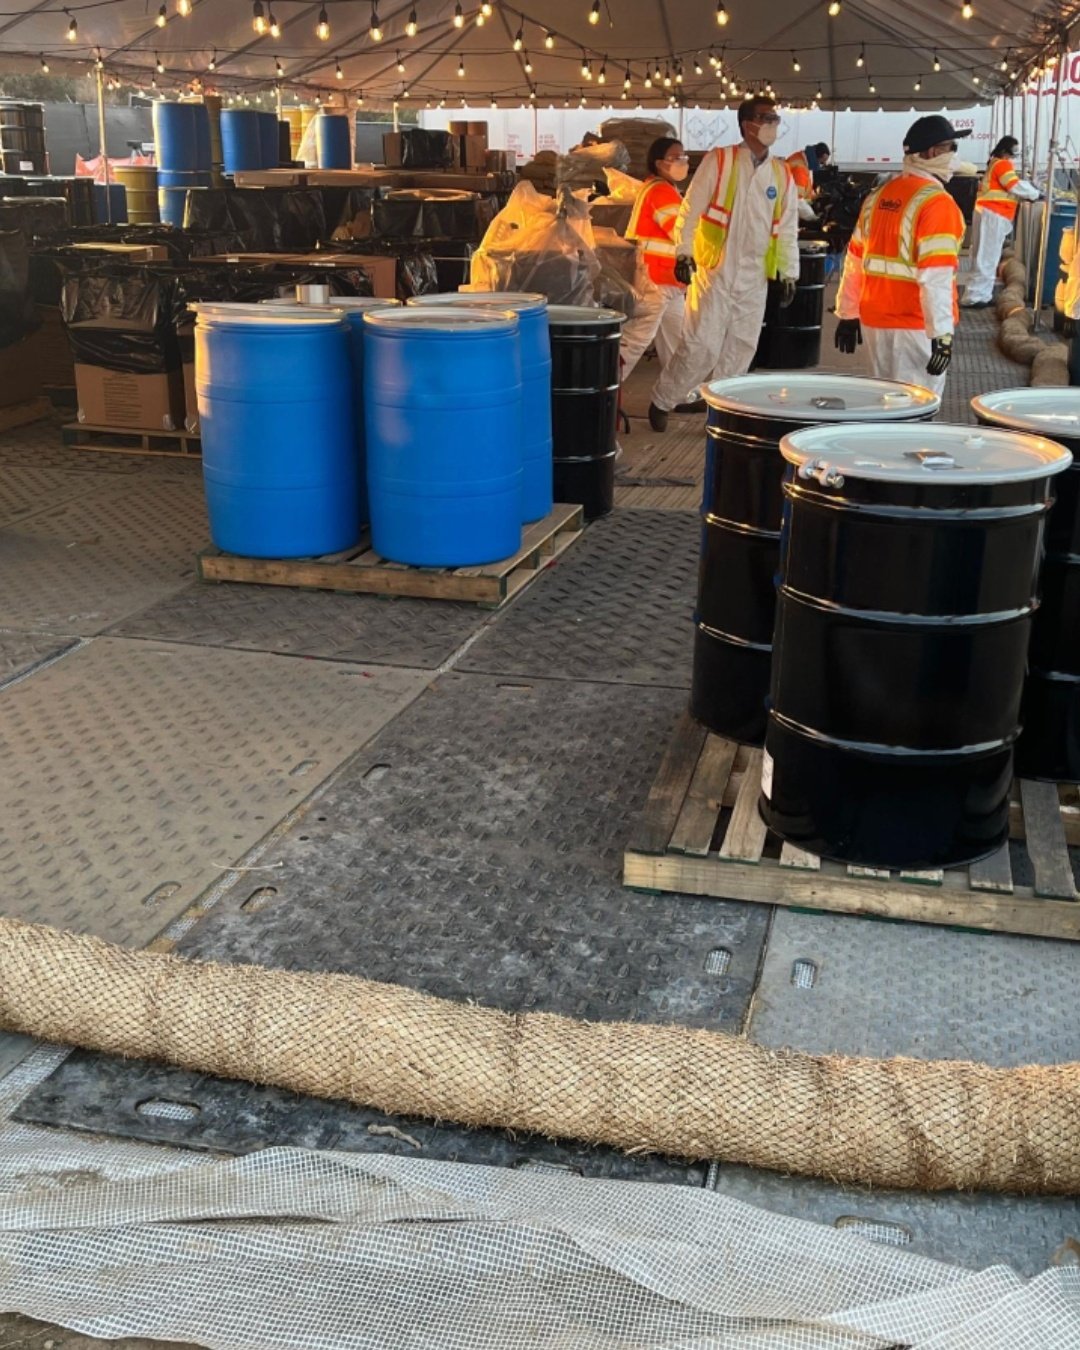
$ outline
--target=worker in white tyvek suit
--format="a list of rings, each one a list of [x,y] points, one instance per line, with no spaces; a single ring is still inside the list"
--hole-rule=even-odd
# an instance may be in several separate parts
[[[655,432],[665,431],[670,411],[698,411],[698,404],[679,404],[688,391],[712,380],[745,374],[756,352],[764,315],[768,281],[779,276],[784,284],[783,305],[792,303],[799,273],[797,192],[787,162],[769,155],[781,122],[771,98],[752,98],[742,104],[738,112],[742,143],[715,149],[704,158],[688,190],[675,225],[676,277],[689,286],[681,341],[654,388],[648,417]]]
[[[1007,136],[1001,139],[991,152],[989,162],[977,197],[974,214],[971,270],[967,279],[962,308],[984,308],[992,303],[993,289],[1005,242],[1015,223],[1019,200],[1037,200],[1041,194],[1034,185],[1020,177],[1013,163],[1019,145],[1015,138]]]
[[[971,132],[954,128],[944,116],[932,115],[915,120],[904,139],[903,171],[869,194],[864,202],[847,251],[836,303],[837,326],[835,340],[837,350],[852,355],[865,338],[873,376],[925,386],[940,395],[944,388],[958,315],[956,277],[965,224],[961,211],[945,187],[957,158],[957,141]]]
[[[1068,369],[1070,386],[1080,386],[1080,247],[1077,247],[1075,233],[1067,231],[1062,240],[1061,258],[1068,266],[1067,276],[1063,287],[1062,306],[1064,315],[1063,336],[1069,340]]]

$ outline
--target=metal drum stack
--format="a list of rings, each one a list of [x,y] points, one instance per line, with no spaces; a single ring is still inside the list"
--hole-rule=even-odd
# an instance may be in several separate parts
[[[899,422],[928,419],[938,411],[939,399],[924,388],[887,381],[834,375],[798,374],[784,375],[749,375],[712,383],[704,393],[709,406],[702,516],[703,523],[691,698],[691,713],[715,733],[759,745],[765,733],[765,702],[769,686],[782,510],[784,461],[779,452],[780,439],[790,431],[824,422]]]
[[[0,172],[17,175],[28,174],[42,175],[48,173],[43,104],[0,99]]]
[[[783,437],[785,511],[768,720],[762,771],[761,811],[766,824],[783,839],[813,853],[848,863],[912,870],[958,866],[995,853],[1007,840],[1014,751],[1046,520],[1053,500],[1053,479],[1072,463],[1068,449],[1042,437],[964,426],[815,426]]]
[[[1047,522],[1040,605],[1034,619],[1022,710],[1023,731],[1016,750],[1016,773],[1023,778],[1080,782],[1080,388],[1021,388],[989,393],[972,401],[972,409],[981,424],[1032,434],[1048,435],[1071,451],[1075,459],[1070,470],[1054,480],[1055,500]]]
[[[808,369],[819,364],[821,357],[821,342],[828,245],[823,241],[801,240],[799,244],[800,272],[794,301],[785,309],[780,304],[782,289],[780,283],[770,283],[762,332],[755,358],[755,368],[781,370]]]

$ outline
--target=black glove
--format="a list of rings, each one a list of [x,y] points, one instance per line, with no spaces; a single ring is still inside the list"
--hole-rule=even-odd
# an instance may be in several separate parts
[[[685,256],[678,256],[674,268],[675,277],[678,282],[686,286],[690,285],[693,275],[696,270],[696,264],[693,258]]]
[[[795,299],[797,291],[797,284],[796,280],[790,278],[786,278],[781,281],[781,289],[779,305],[781,309],[785,309],[789,307]]]
[[[843,354],[854,355],[857,346],[862,344],[861,322],[857,319],[842,319],[838,321],[835,336],[835,347]]]
[[[932,339],[932,346],[931,355],[926,368],[928,374],[935,376],[943,375],[949,367],[952,357],[952,336],[947,336]]]
[[[1078,335],[1077,319],[1067,317],[1063,319],[1062,330],[1062,336],[1067,339],[1075,339]]]

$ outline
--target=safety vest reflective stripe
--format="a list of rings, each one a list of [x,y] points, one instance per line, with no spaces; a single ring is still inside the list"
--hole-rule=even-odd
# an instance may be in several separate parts
[[[880,276],[899,280],[918,281],[918,268],[913,265],[894,258],[889,258],[878,255],[865,255],[863,259],[863,269],[867,274]]]
[[[674,257],[676,253],[675,243],[650,238],[641,240],[641,249],[644,254],[656,256],[667,256]]]
[[[714,222],[721,225],[726,228],[730,221],[731,217],[731,210],[721,204],[717,204],[714,200],[703,212],[703,218]]]
[[[977,198],[977,204],[982,202],[993,201],[1013,202],[1015,199],[1009,191],[990,190],[985,192],[980,192]]]
[[[717,185],[710,203],[702,213],[694,242],[695,256],[699,264],[710,269],[719,265],[724,255],[735,199],[738,173],[737,162],[739,146],[717,147],[716,151],[718,166]],[[770,166],[775,185],[770,242],[764,262],[766,277],[776,276],[777,245],[787,189],[792,174],[786,162],[773,158]]]
[[[673,204],[667,207],[660,208],[654,212],[654,218],[660,225],[677,216],[680,207]]]
[[[957,254],[959,245],[954,236],[946,234],[938,234],[921,239],[918,244],[917,255],[920,262],[930,255],[947,254],[954,256]]]
[[[999,181],[1002,187],[1006,189],[1010,188],[1020,181],[1020,175],[1014,170],[1009,170],[1001,174]]]
[[[914,263],[914,236],[916,221],[922,206],[941,189],[935,184],[928,184],[914,193],[905,207],[901,220],[899,235],[899,259],[909,264]]]

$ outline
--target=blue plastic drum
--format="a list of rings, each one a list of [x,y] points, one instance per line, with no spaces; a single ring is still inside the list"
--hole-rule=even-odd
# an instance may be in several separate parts
[[[195,189],[204,189],[209,185],[210,177],[208,173],[198,172],[173,172],[162,169],[158,171],[158,191],[159,213],[161,222],[182,228],[184,222],[187,198],[189,191]]]
[[[258,112],[262,168],[267,169],[275,169],[279,167],[279,142],[277,117],[274,113],[266,112]]]
[[[159,168],[171,172],[193,173],[200,169],[196,107],[201,105],[156,101],[152,104],[152,117],[156,162]]]
[[[352,547],[360,536],[358,458],[355,447],[348,327],[343,313],[338,309],[297,307],[289,311],[248,304],[196,304],[195,366],[206,497],[212,540],[219,549],[245,556],[286,558],[323,555]]]
[[[416,565],[457,567],[487,564],[513,556],[521,545],[520,362],[517,315],[507,311],[449,307],[381,309],[364,314],[364,402],[372,538],[375,551],[394,561]]]
[[[120,183],[100,184],[94,183],[93,187],[94,197],[94,214],[96,223],[127,223],[128,218],[127,211],[126,188]]]
[[[364,329],[363,318],[365,313],[375,309],[400,307],[399,300],[374,297],[334,297],[331,303],[333,308],[343,310],[350,329],[350,351],[353,379],[354,428],[359,459],[360,511],[361,522],[367,524],[370,519],[367,473],[366,440],[364,409],[364,381],[363,358]],[[302,303],[286,298],[262,301],[262,305],[290,308]]]
[[[195,130],[197,166],[198,171],[202,173],[209,173],[211,169],[211,144],[209,111],[206,105],[200,102],[191,105],[193,109]]]
[[[408,303],[415,306],[444,305],[492,306],[518,313],[521,355],[522,392],[523,521],[530,523],[543,519],[553,510],[553,471],[551,385],[552,359],[547,317],[547,300],[542,294],[513,292],[457,292],[414,297]]]
[[[352,169],[352,149],[349,117],[338,114],[321,113],[316,120],[316,144],[318,165],[319,169]]]
[[[257,170],[263,167],[263,155],[259,112],[249,109],[224,109],[220,119],[224,171],[229,174],[245,170]]]

